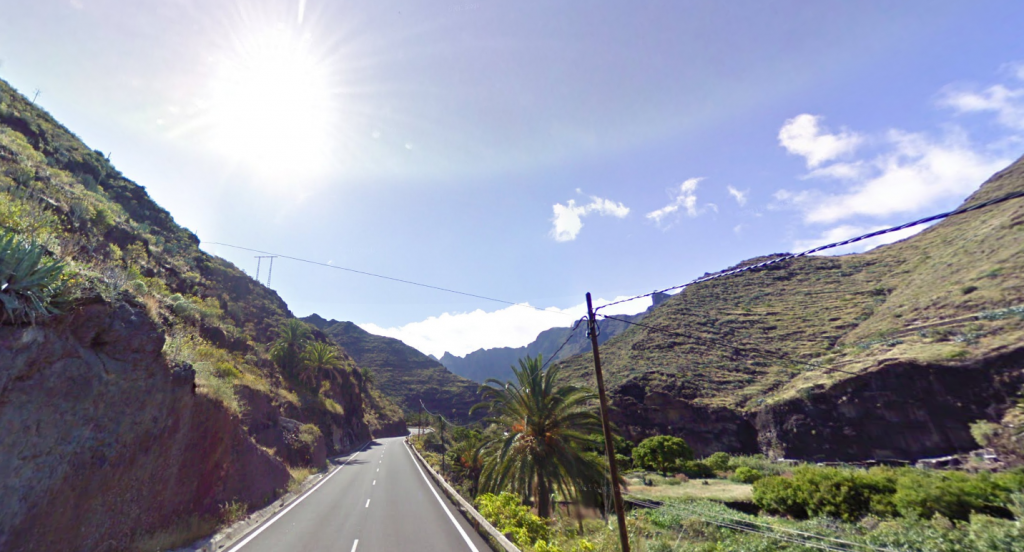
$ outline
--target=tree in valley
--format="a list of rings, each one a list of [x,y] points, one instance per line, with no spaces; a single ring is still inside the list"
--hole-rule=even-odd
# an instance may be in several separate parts
[[[683,439],[671,436],[660,435],[645,439],[633,449],[633,460],[635,465],[647,469],[658,471],[664,475],[677,467],[679,462],[693,459],[693,452]]]
[[[539,516],[548,518],[551,513],[551,494],[556,491],[566,498],[578,498],[583,494],[599,487],[606,476],[606,468],[598,455],[586,453],[587,449],[594,447],[593,435],[602,432],[601,420],[594,406],[596,394],[588,388],[557,384],[559,369],[557,365],[543,371],[542,357],[521,359],[518,367],[512,366],[515,380],[507,382],[490,379],[480,388],[484,401],[474,406],[470,413],[484,408],[491,414],[485,421],[494,425],[485,435],[479,449],[482,462],[479,486],[480,492],[512,491],[527,501],[534,498]]]

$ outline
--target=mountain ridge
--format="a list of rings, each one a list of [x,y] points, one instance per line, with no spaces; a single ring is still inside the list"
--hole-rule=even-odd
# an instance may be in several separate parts
[[[505,380],[512,376],[510,367],[517,364],[518,360],[528,356],[535,357],[543,355],[544,359],[550,359],[551,355],[558,351],[555,361],[591,351],[591,343],[582,324],[567,342],[572,330],[572,326],[551,328],[543,331],[530,343],[521,347],[502,347],[487,349],[481,348],[462,357],[455,356],[446,351],[438,361],[456,374],[481,383],[489,379]],[[617,320],[598,319],[598,340],[599,346],[624,331],[630,325]],[[672,296],[664,293],[654,293],[652,297],[652,305],[643,312],[631,315],[616,315],[616,317],[631,322],[639,322],[656,307]],[[564,341],[566,346],[557,351]]]
[[[372,370],[376,384],[384,394],[399,404],[408,415],[419,411],[421,399],[427,409],[457,420],[478,419],[480,415],[469,417],[469,409],[479,401],[478,385],[451,372],[438,361],[397,339],[372,334],[351,322],[324,319],[316,313],[302,319],[321,330],[352,356],[359,365]]]

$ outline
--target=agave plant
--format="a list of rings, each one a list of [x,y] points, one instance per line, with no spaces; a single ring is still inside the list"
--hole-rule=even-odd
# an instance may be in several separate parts
[[[504,382],[490,378],[481,389],[484,401],[470,410],[487,409],[491,416],[486,421],[497,427],[485,434],[485,441],[479,450],[482,466],[479,488],[481,492],[511,491],[526,499],[535,498],[539,517],[549,517],[551,512],[551,494],[557,491],[563,496],[577,499],[602,483],[606,470],[598,456],[584,452],[596,445],[592,436],[602,431],[601,420],[593,406],[597,396],[592,390],[572,385],[557,385],[558,365],[543,371],[542,359],[528,357],[512,368],[516,381]]]
[[[26,242],[9,233],[1,233],[0,238],[0,303],[3,309],[0,313],[0,323],[15,324],[33,322],[39,317],[59,313],[67,288],[66,283],[62,277],[66,263],[46,256],[45,248],[37,243]]]

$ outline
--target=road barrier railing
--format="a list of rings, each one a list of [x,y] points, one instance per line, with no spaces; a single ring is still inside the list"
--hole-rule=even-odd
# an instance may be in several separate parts
[[[473,505],[466,500],[442,477],[432,467],[406,437],[405,442],[419,463],[426,469],[430,476],[472,525],[487,541],[496,552],[522,552],[516,546],[475,509]]]

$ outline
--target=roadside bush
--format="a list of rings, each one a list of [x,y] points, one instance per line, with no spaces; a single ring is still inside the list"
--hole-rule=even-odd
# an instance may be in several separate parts
[[[511,535],[511,539],[519,546],[532,546],[539,541],[547,543],[549,539],[548,528],[543,520],[530,512],[526,506],[521,505],[517,496],[506,492],[496,495],[489,493],[478,496],[475,503],[480,513],[500,531],[504,534]]]
[[[752,484],[764,477],[762,473],[754,469],[743,466],[740,466],[730,478],[730,480],[740,483]]]

